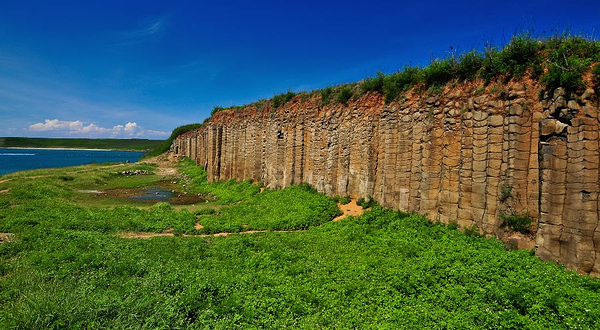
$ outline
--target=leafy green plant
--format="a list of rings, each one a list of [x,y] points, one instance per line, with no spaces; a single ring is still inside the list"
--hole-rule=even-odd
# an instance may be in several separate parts
[[[301,92],[300,94],[300,98],[301,102],[305,102],[309,100],[311,95],[312,94],[310,94],[306,92]]]
[[[499,93],[501,94],[505,92],[502,87],[498,84],[494,84],[490,89],[490,93],[495,94]]]
[[[272,99],[273,107],[277,108],[285,104],[290,101],[293,97],[298,95],[290,90],[288,90],[288,92],[274,96]]]
[[[428,88],[427,93],[428,96],[433,96],[438,95],[442,93],[444,89],[444,86],[442,85],[432,85],[432,86]]]
[[[464,53],[461,55],[456,66],[455,74],[459,81],[468,81],[476,79],[478,74],[481,69],[483,65],[484,59],[484,55],[476,50],[472,50],[472,51]]]
[[[337,102],[346,105],[350,99],[353,95],[352,89],[348,87],[342,87],[337,94],[335,99],[336,101]]]
[[[583,88],[584,84],[581,78],[591,62],[600,52],[600,48],[596,43],[592,43],[582,38],[566,36],[559,36],[549,39],[546,46],[549,52],[548,61],[549,65],[547,73],[542,76],[541,80],[546,85],[549,90],[553,90],[558,87],[563,87],[570,91],[575,91]]]
[[[209,215],[216,214],[217,212],[217,210],[213,208],[202,208],[204,209],[200,209],[195,212],[194,213],[194,214],[199,215]]]
[[[350,196],[346,195],[347,196],[340,197],[339,202],[340,204],[345,205],[349,203],[350,203],[351,199],[350,200]]]
[[[464,228],[464,234],[468,236],[481,236],[481,232],[478,226],[474,223],[469,226],[465,227]]]
[[[224,110],[226,109],[223,107],[218,106],[214,106],[211,112],[211,116],[213,116],[217,113]]]
[[[375,199],[370,196],[367,196],[367,198],[362,197],[357,200],[357,204],[365,209],[372,208],[379,205],[375,200]]]
[[[485,90],[485,86],[481,86],[479,87],[473,91],[473,95],[478,95],[482,94]]]
[[[402,92],[406,91],[413,86],[418,83],[422,82],[422,77],[421,70],[417,67],[410,67],[405,67],[402,71],[385,76],[383,80],[383,92],[385,96],[385,102],[388,103],[395,101]]]
[[[321,103],[322,105],[326,105],[330,103],[333,93],[333,87],[327,87],[318,91],[321,97]]]
[[[512,189],[514,189],[510,186],[507,186],[503,184],[500,184],[500,202],[505,202],[510,198],[512,197]]]
[[[381,72],[377,72],[376,76],[374,77],[369,77],[364,80],[360,85],[360,89],[362,94],[369,92],[383,92],[384,82],[385,75]]]
[[[531,225],[534,220],[529,215],[525,213],[526,214],[500,214],[500,218],[501,218],[503,222],[502,226],[508,226],[512,230],[526,234],[531,233]]]
[[[446,83],[455,78],[455,73],[456,63],[455,58],[451,57],[444,59],[437,59],[431,62],[429,66],[421,70],[424,78],[425,84],[430,87],[437,87],[444,86]]]

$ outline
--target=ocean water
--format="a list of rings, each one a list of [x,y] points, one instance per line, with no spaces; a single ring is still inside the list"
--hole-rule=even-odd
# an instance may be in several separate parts
[[[122,151],[90,150],[74,150],[52,149],[12,149],[0,148],[0,175],[18,171],[45,168],[51,168],[73,166],[93,163],[122,162],[127,161],[134,162],[140,159],[144,152]]]

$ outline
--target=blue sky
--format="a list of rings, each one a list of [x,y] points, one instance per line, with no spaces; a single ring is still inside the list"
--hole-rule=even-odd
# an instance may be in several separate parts
[[[408,64],[426,65],[432,57],[445,57],[452,46],[460,52],[481,47],[488,41],[501,46],[516,32],[531,29],[540,34],[566,30],[597,36],[600,31],[600,3],[595,1],[436,1],[404,3],[400,1],[194,1],[17,1],[5,0],[0,2],[0,136],[165,138],[175,126],[204,120],[215,105],[225,106],[247,103],[287,91],[310,90],[344,82],[356,81],[380,71],[390,73]]]

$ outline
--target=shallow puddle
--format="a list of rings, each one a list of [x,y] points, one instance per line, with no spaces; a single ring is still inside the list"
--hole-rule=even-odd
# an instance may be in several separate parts
[[[138,194],[127,198],[130,199],[140,201],[163,201],[168,202],[173,196],[173,192],[165,190],[161,188],[157,187],[154,187],[142,190],[138,190]]]
[[[104,197],[113,198],[120,198],[141,203],[147,203],[168,202],[173,205],[187,205],[191,204],[202,203],[206,201],[206,199],[198,195],[177,191],[178,185],[168,181],[162,181],[156,186],[144,188],[123,188],[111,189],[100,192],[98,191],[93,191],[94,195],[100,198]],[[84,191],[87,192],[92,193],[92,191]]]

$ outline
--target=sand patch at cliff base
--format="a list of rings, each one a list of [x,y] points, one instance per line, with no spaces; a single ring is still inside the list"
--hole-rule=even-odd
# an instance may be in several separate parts
[[[343,205],[339,203],[338,202],[338,207],[342,210],[343,214],[333,219],[333,221],[339,221],[349,216],[352,216],[357,217],[363,214],[365,212],[364,211],[363,207],[357,204],[355,199],[353,199],[347,204]]]

